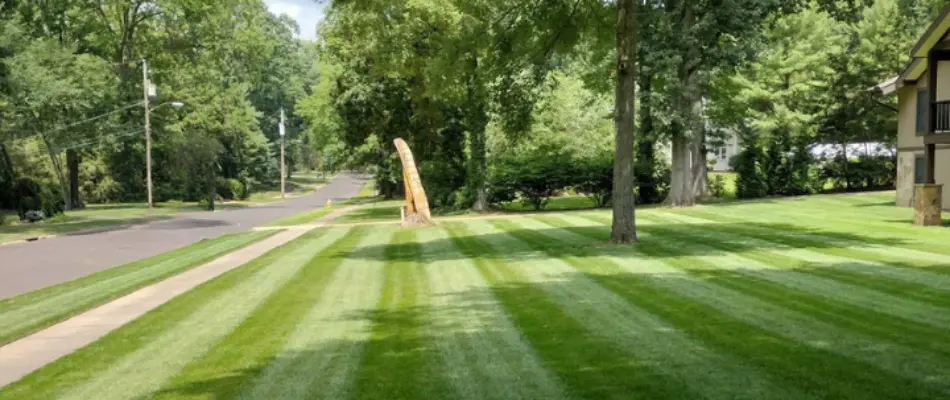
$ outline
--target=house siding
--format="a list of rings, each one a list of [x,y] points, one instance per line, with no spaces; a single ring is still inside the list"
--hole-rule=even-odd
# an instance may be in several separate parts
[[[924,155],[923,137],[917,135],[916,119],[917,99],[917,92],[928,88],[928,74],[924,73],[916,86],[905,86],[898,91],[898,132],[897,145],[898,151],[896,193],[896,206],[909,207],[913,206],[915,157]],[[943,209],[950,209],[950,146],[938,146],[935,155],[935,182],[943,185]],[[950,100],[950,61],[943,61],[938,63],[937,96],[937,101]]]

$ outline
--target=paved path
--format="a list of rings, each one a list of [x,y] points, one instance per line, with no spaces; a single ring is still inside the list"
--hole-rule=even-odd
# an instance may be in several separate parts
[[[136,291],[38,332],[0,347],[0,388],[16,381],[44,366],[85,346],[167,302],[175,297],[242,265],[281,245],[299,237],[309,230],[294,229],[281,232],[264,240],[223,256],[203,265]],[[328,221],[348,211],[348,209],[336,210],[320,220]],[[322,225],[318,222],[314,227]]]
[[[96,272],[169,251],[208,238],[213,238],[228,233],[246,231],[271,221],[323,206],[329,198],[338,201],[356,196],[366,181],[358,175],[343,173],[314,193],[267,205],[242,209],[223,210],[215,213],[193,213],[181,214],[169,220],[97,233],[67,235],[26,243],[0,246],[0,299],[6,298],[75,279]]]

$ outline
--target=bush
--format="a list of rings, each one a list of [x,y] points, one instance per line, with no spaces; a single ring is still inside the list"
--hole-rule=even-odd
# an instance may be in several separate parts
[[[894,188],[896,177],[896,163],[892,157],[864,157],[854,160],[847,160],[842,157],[836,157],[823,165],[818,175],[824,180],[830,180],[836,190],[853,191],[886,190]]]
[[[611,153],[605,153],[589,159],[575,161],[576,167],[573,176],[573,185],[576,191],[592,199],[598,207],[605,207],[610,203],[612,195],[613,185],[613,158]]]
[[[726,192],[725,187],[725,179],[723,175],[715,175],[709,183],[709,190],[711,195],[716,198],[721,198],[725,197]]]
[[[512,197],[512,193],[517,193],[523,202],[536,210],[542,210],[549,199],[557,194],[573,183],[572,179],[576,174],[574,163],[571,157],[558,149],[542,148],[528,153],[508,155],[499,162],[491,176],[492,180],[489,185],[492,189],[490,195],[492,201],[496,203]]]
[[[121,185],[110,176],[106,176],[97,181],[85,181],[80,188],[83,199],[90,203],[106,203],[122,200],[123,193]]]
[[[671,179],[671,166],[664,161],[654,158],[652,161],[648,160],[638,160],[634,171],[636,200],[636,204],[658,204],[665,200],[669,190]]]
[[[64,201],[58,188],[53,185],[42,185],[29,178],[20,178],[15,185],[14,190],[18,199],[17,210],[20,219],[24,219],[28,211],[42,211],[47,218],[53,216],[62,212],[64,208]]]
[[[241,198],[245,192],[245,188],[243,183],[236,179],[229,179],[219,178],[217,181],[216,192],[219,197],[224,200],[233,200]]]
[[[463,191],[465,184],[466,174],[465,165],[461,163],[450,160],[442,160],[437,158],[422,163],[419,171],[422,179],[430,206],[434,208],[447,208],[466,207],[465,200],[459,197],[459,192]]]
[[[761,169],[759,164],[763,156],[761,148],[754,144],[744,145],[744,149],[732,159],[732,168],[737,173],[736,182],[736,196],[741,199],[760,198],[768,195],[768,184],[765,175]]]

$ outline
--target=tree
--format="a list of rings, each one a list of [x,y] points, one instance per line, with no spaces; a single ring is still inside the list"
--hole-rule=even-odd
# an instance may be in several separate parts
[[[636,60],[638,27],[636,10],[638,3],[634,0],[618,0],[617,17],[617,77],[615,109],[615,146],[614,159],[613,214],[611,236],[611,243],[628,243],[637,240],[635,223],[634,202],[634,159],[633,161],[635,137],[634,127],[635,115]]]

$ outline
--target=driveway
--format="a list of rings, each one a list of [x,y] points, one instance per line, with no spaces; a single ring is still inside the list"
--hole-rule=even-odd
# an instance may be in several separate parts
[[[327,200],[341,201],[357,195],[367,179],[355,174],[342,173],[314,193],[293,198],[281,202],[249,208],[224,210],[212,213],[194,213],[180,214],[169,220],[143,225],[95,233],[66,235],[27,243],[0,246],[0,299],[9,297],[72,280],[96,272],[166,252],[205,239],[214,238],[227,233],[242,232],[271,221],[324,206]]]

